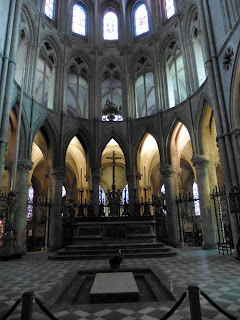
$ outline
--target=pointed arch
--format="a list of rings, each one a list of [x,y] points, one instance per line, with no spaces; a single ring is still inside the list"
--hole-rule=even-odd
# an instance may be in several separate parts
[[[99,167],[101,166],[101,160],[102,154],[106,146],[111,139],[113,139],[117,142],[121,149],[124,155],[125,159],[126,166],[126,170],[128,170],[129,167],[130,169],[129,153],[128,148],[125,137],[122,134],[122,133],[115,128],[111,132],[109,129],[109,133],[104,134],[104,137],[99,145],[97,161],[96,165]]]
[[[61,162],[65,164],[65,159],[68,146],[72,139],[76,136],[83,147],[88,160],[89,159],[90,164],[94,162],[94,142],[92,137],[84,126],[76,122],[76,126],[72,124],[72,128],[67,128],[65,129],[70,129],[64,133],[63,136],[64,137],[63,142],[63,149]]]
[[[144,128],[138,135],[136,139],[133,143],[133,164],[137,163],[137,154],[141,146],[144,142],[145,138],[148,134],[152,136],[155,140],[157,144],[159,152],[160,160],[161,163],[161,157],[162,159],[161,152],[161,146],[158,139],[158,134],[159,133],[155,132],[154,128],[150,127],[146,127],[148,128]]]
[[[182,114],[178,112],[175,112],[172,117],[173,118],[169,121],[168,125],[165,130],[165,134],[163,138],[163,141],[165,141],[165,145],[164,146],[166,158],[166,160],[165,158],[166,164],[171,165],[171,144],[174,132],[176,128],[179,123],[183,124],[186,128],[189,134],[193,149],[194,150],[195,143],[194,142],[194,137],[193,128],[189,119]]]

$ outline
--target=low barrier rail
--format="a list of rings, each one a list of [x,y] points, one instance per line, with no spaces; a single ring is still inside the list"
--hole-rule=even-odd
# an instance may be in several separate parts
[[[34,299],[36,303],[45,314],[52,320],[58,320],[43,304],[38,298],[34,296],[33,292],[25,292],[15,303],[10,309],[0,320],[7,320],[10,315],[11,315],[18,305],[22,302],[21,320],[32,320],[32,315],[33,301]],[[198,287],[193,285],[194,286],[188,286],[189,305],[190,305],[191,320],[202,320],[199,293],[200,292],[203,297],[216,309],[226,317],[232,320],[238,320],[237,318],[231,315],[219,306],[206,294],[202,291],[200,291]],[[176,303],[160,320],[167,320],[177,309],[182,303],[185,299],[187,295],[187,291],[185,291],[180,298]]]

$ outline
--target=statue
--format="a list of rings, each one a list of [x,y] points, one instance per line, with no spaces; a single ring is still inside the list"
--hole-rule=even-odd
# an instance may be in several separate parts
[[[107,99],[103,109],[102,111],[104,116],[105,114],[111,122],[112,120],[113,122],[115,115],[118,115],[120,113],[121,107],[119,107],[114,103],[113,103],[109,101],[111,100]]]

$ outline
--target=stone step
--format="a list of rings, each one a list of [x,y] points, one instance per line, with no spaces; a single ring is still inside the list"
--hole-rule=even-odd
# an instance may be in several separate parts
[[[122,250],[128,248],[163,248],[165,244],[161,243],[124,243],[126,244],[120,243],[116,244],[108,243],[104,243],[102,244],[95,245],[91,244],[74,244],[66,246],[65,249],[70,251],[73,250],[77,250],[84,249],[91,250],[108,249],[112,249],[117,250],[121,249]]]
[[[118,249],[106,249],[90,250],[86,248],[84,249],[82,248],[78,250],[66,250],[65,248],[57,251],[57,254],[62,255],[104,255],[104,253],[111,255],[117,254],[118,253]],[[166,248],[162,247],[164,248],[129,248],[121,249],[123,255],[126,254],[137,253],[141,253],[160,252],[169,252],[171,249],[167,247]]]
[[[55,253],[48,256],[49,261],[50,260],[87,260],[106,259],[110,259],[111,255],[63,255],[59,255]],[[169,257],[177,255],[179,253],[176,251],[171,251],[167,252],[163,252],[137,253],[125,254],[123,255],[123,259],[128,258],[152,258]]]

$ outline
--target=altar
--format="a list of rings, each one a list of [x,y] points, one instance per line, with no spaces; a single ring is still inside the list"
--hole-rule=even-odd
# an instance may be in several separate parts
[[[152,242],[156,241],[156,222],[152,220],[148,221],[113,221],[91,222],[77,222],[73,224],[73,243],[84,241],[84,240],[93,241],[99,240],[106,241],[118,240],[127,241],[133,240],[137,242],[139,241],[144,242]]]

